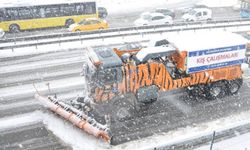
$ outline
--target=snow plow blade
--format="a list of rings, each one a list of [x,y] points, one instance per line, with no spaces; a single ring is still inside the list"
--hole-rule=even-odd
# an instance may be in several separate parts
[[[88,116],[83,112],[63,102],[57,100],[56,98],[50,97],[47,98],[38,94],[35,94],[35,98],[41,102],[45,107],[47,107],[55,113],[59,115],[65,119],[69,121],[73,124],[79,128],[83,130],[89,134],[102,139],[106,142],[110,143],[111,137],[109,133],[109,129],[106,126],[99,123],[92,118]]]

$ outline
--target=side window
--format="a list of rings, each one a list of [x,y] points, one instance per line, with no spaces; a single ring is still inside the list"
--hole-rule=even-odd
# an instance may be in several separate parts
[[[157,16],[152,18],[153,21],[158,20],[160,20],[164,18],[163,16]]]
[[[55,6],[53,6],[45,8],[45,16],[48,17],[55,17],[60,16],[60,11],[59,7]]]
[[[76,5],[76,14],[79,15],[86,13],[85,12],[84,13],[85,9],[84,5],[80,4],[78,5]]]
[[[196,17],[200,17],[201,16],[201,12],[200,12],[196,14]]]
[[[4,12],[0,10],[0,22],[4,20]]]
[[[90,25],[91,23],[91,21],[87,21],[83,24],[86,25]]]
[[[67,16],[74,15],[76,10],[75,9],[75,5],[62,5],[60,9],[61,12],[60,12],[62,16]]]
[[[96,13],[96,9],[95,2],[90,2],[86,4],[85,7],[85,14],[95,14]]]
[[[19,18],[22,19],[32,19],[33,18],[33,14],[32,16],[30,9],[26,8],[20,8],[19,11]]]
[[[18,16],[18,12],[17,9],[13,8],[11,9],[7,9],[6,11],[6,15],[5,13],[6,17],[6,20],[15,20],[19,18]]]
[[[92,19],[91,24],[98,24],[101,23],[97,20],[93,20]]]
[[[45,12],[45,8],[40,8],[40,15],[43,19],[44,18],[46,17]]]
[[[203,12],[203,16],[207,16],[208,13],[205,11]]]
[[[41,18],[42,17],[41,10],[40,12],[41,8],[39,7],[32,7],[30,8],[31,14],[33,17],[34,18]]]

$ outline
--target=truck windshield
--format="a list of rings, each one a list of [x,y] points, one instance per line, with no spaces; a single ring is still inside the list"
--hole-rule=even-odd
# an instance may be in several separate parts
[[[107,69],[101,70],[103,69],[101,69],[97,71],[97,75],[96,78],[97,76],[97,81],[98,81],[104,84],[108,84],[116,82],[117,76],[117,70],[114,68],[111,68]]]

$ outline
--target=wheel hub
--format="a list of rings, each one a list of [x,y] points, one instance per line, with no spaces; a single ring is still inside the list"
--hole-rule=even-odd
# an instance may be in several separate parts
[[[236,83],[232,83],[234,84],[230,85],[230,92],[233,93],[237,92],[238,88],[239,88],[237,84]]]

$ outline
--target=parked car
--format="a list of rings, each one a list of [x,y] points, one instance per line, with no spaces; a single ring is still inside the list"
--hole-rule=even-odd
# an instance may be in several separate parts
[[[85,19],[84,19],[78,23],[73,24],[69,26],[69,31],[75,32],[80,31],[98,30],[99,29],[107,29],[109,26],[106,20],[101,19],[97,18],[87,18]]]
[[[98,17],[101,18],[106,18],[108,14],[107,9],[103,7],[98,7]]]
[[[4,37],[5,33],[3,29],[0,28],[0,38]]]
[[[153,13],[145,12],[147,13],[142,13],[139,19],[135,20],[134,24],[137,26],[150,25],[165,24],[172,24],[173,22],[173,21],[172,17],[168,16],[165,16],[161,13]]]
[[[157,13],[161,13],[166,16],[171,16],[173,20],[175,18],[175,14],[174,11],[166,8],[158,8],[154,11]]]
[[[207,21],[212,20],[212,13],[211,9],[205,8],[197,8],[190,10],[190,11],[182,16],[182,20],[185,21]]]

